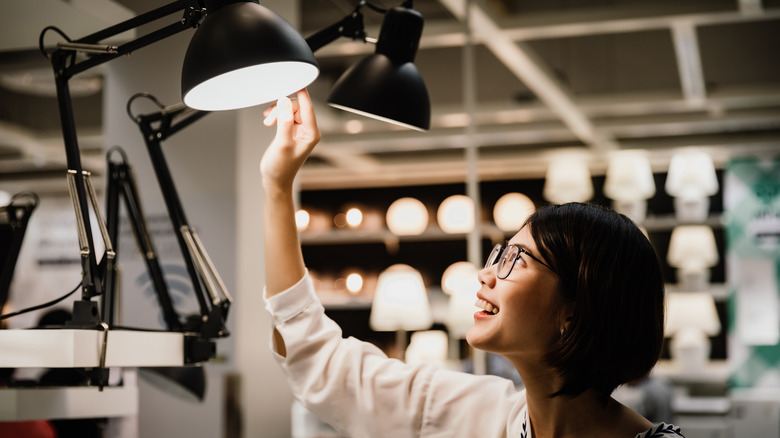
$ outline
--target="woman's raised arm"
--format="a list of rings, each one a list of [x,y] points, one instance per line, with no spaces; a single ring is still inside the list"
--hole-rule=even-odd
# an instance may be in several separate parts
[[[293,182],[297,173],[313,149],[320,139],[311,99],[306,89],[297,92],[297,99],[293,101],[286,97],[279,99],[276,106],[266,110],[264,123],[268,126],[277,125],[277,134],[263,155],[260,166],[264,198],[263,208],[266,292],[267,297],[273,296],[295,284],[304,276],[305,268],[297,232],[293,199]]]

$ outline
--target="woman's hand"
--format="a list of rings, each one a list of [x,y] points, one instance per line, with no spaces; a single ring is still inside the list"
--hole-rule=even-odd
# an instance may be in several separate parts
[[[291,189],[295,176],[313,149],[320,139],[320,133],[318,129],[311,99],[307,90],[303,89],[297,92],[297,99],[293,101],[286,97],[280,98],[275,106],[268,109],[264,112],[264,125],[269,126],[277,124],[276,136],[265,152],[261,161],[260,168],[264,188],[271,188],[287,190]]]

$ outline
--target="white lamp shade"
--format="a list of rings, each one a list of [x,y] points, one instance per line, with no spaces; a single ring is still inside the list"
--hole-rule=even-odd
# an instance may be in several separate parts
[[[428,224],[428,213],[427,209],[423,203],[417,199],[409,197],[405,197],[397,200],[390,205],[386,214],[387,225],[390,231],[397,236],[418,235],[424,232]]]
[[[681,330],[686,329],[696,329],[701,331],[708,336],[715,336],[720,332],[721,328],[720,322],[712,295],[706,292],[673,292],[667,294],[666,301],[666,319],[665,332],[666,336],[673,336]]]
[[[442,276],[441,285],[445,294],[452,295],[456,293],[463,293],[470,294],[474,297],[480,287],[480,283],[478,277],[478,269],[472,263],[465,261],[460,261],[452,264],[445,270]]]
[[[474,229],[475,223],[475,208],[473,200],[469,197],[464,195],[454,195],[445,199],[440,205],[437,211],[437,221],[440,227],[444,232],[452,234],[459,233],[467,233]]]
[[[419,331],[412,334],[409,345],[405,352],[405,363],[414,364],[431,363],[440,366],[445,366],[448,353],[448,336],[444,331],[438,330],[428,330],[426,331]]]
[[[494,222],[499,229],[506,232],[518,231],[525,221],[535,210],[535,206],[532,200],[522,193],[512,192],[514,193],[508,193],[499,198],[494,207],[493,212]]]
[[[475,309],[476,294],[481,286],[478,277],[478,269],[471,263],[463,261],[454,263],[447,268],[442,277],[442,290],[450,296],[445,324],[453,338],[465,338],[468,330],[474,323],[473,316]]]
[[[719,260],[714,234],[710,227],[703,225],[682,225],[674,228],[672,232],[667,256],[667,260],[671,266],[689,270],[699,270],[708,268],[714,266]]]
[[[604,194],[615,201],[633,201],[650,199],[655,193],[656,188],[650,164],[645,154],[639,151],[618,151],[610,156],[604,186]]]
[[[368,324],[374,331],[423,330],[432,326],[433,320],[424,283],[421,274],[411,266],[400,264],[389,267],[379,275]]]
[[[665,189],[668,194],[675,197],[695,198],[715,195],[718,190],[718,183],[712,159],[709,154],[703,151],[687,150],[675,154],[671,160],[665,185]]]
[[[547,170],[543,192],[544,198],[553,203],[580,202],[585,202],[593,197],[593,186],[589,169],[585,161],[578,157],[560,157],[552,162],[551,162]]]

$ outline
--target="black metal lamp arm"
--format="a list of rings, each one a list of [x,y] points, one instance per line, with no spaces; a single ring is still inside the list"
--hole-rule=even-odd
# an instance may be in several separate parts
[[[192,110],[182,104],[164,107],[151,95],[140,93],[133,96],[128,102],[128,114],[141,130],[175,233],[200,309],[200,318],[190,321],[184,328],[197,332],[203,337],[208,338],[227,336],[228,332],[225,323],[232,299],[194,229],[188,222],[171,174],[161,147],[161,142],[209,113],[205,111]],[[130,109],[131,104],[139,97],[146,97],[162,108],[159,112],[143,115],[133,115]],[[205,287],[210,303],[206,299]]]
[[[192,27],[196,27],[203,17],[203,9],[197,0],[177,0],[167,5],[87,36],[73,42],[55,27],[47,27],[42,31],[39,42],[40,49],[51,61],[54,72],[56,89],[67,162],[71,193],[79,229],[81,263],[83,272],[82,289],[82,299],[74,304],[74,316],[70,325],[84,327],[97,328],[102,320],[95,304],[90,298],[104,294],[99,276],[91,227],[89,219],[88,190],[88,174],[82,167],[71,98],[68,81],[74,75]],[[98,45],[100,41],[182,10],[185,10],[183,18],[175,23],[120,46]],[[50,53],[44,49],[44,37],[48,30],[55,30],[67,40]],[[91,202],[100,224],[104,224],[99,214],[99,209],[95,208],[96,202],[92,196]],[[76,54],[80,52],[94,54],[84,60],[77,60]],[[105,227],[101,226],[106,246],[110,247]]]

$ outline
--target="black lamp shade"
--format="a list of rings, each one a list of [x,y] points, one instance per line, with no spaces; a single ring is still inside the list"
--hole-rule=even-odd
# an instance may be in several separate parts
[[[334,85],[328,102],[331,106],[420,131],[428,130],[430,126],[430,102],[426,87],[422,78],[413,62],[417,51],[423,27],[423,19],[419,12],[409,8],[398,6],[388,10],[383,21],[376,49],[376,53],[365,58],[345,72]]]
[[[430,126],[430,103],[426,87],[414,63],[410,62],[395,64],[385,55],[376,53],[365,58],[345,72],[333,86],[328,104],[334,107],[421,131],[428,130]]]
[[[318,64],[309,46],[297,30],[280,16],[254,1],[230,2],[209,12],[193,36],[184,59],[181,84],[183,100],[189,107],[206,111],[237,109],[269,102],[298,91],[313,82],[319,74]]]

